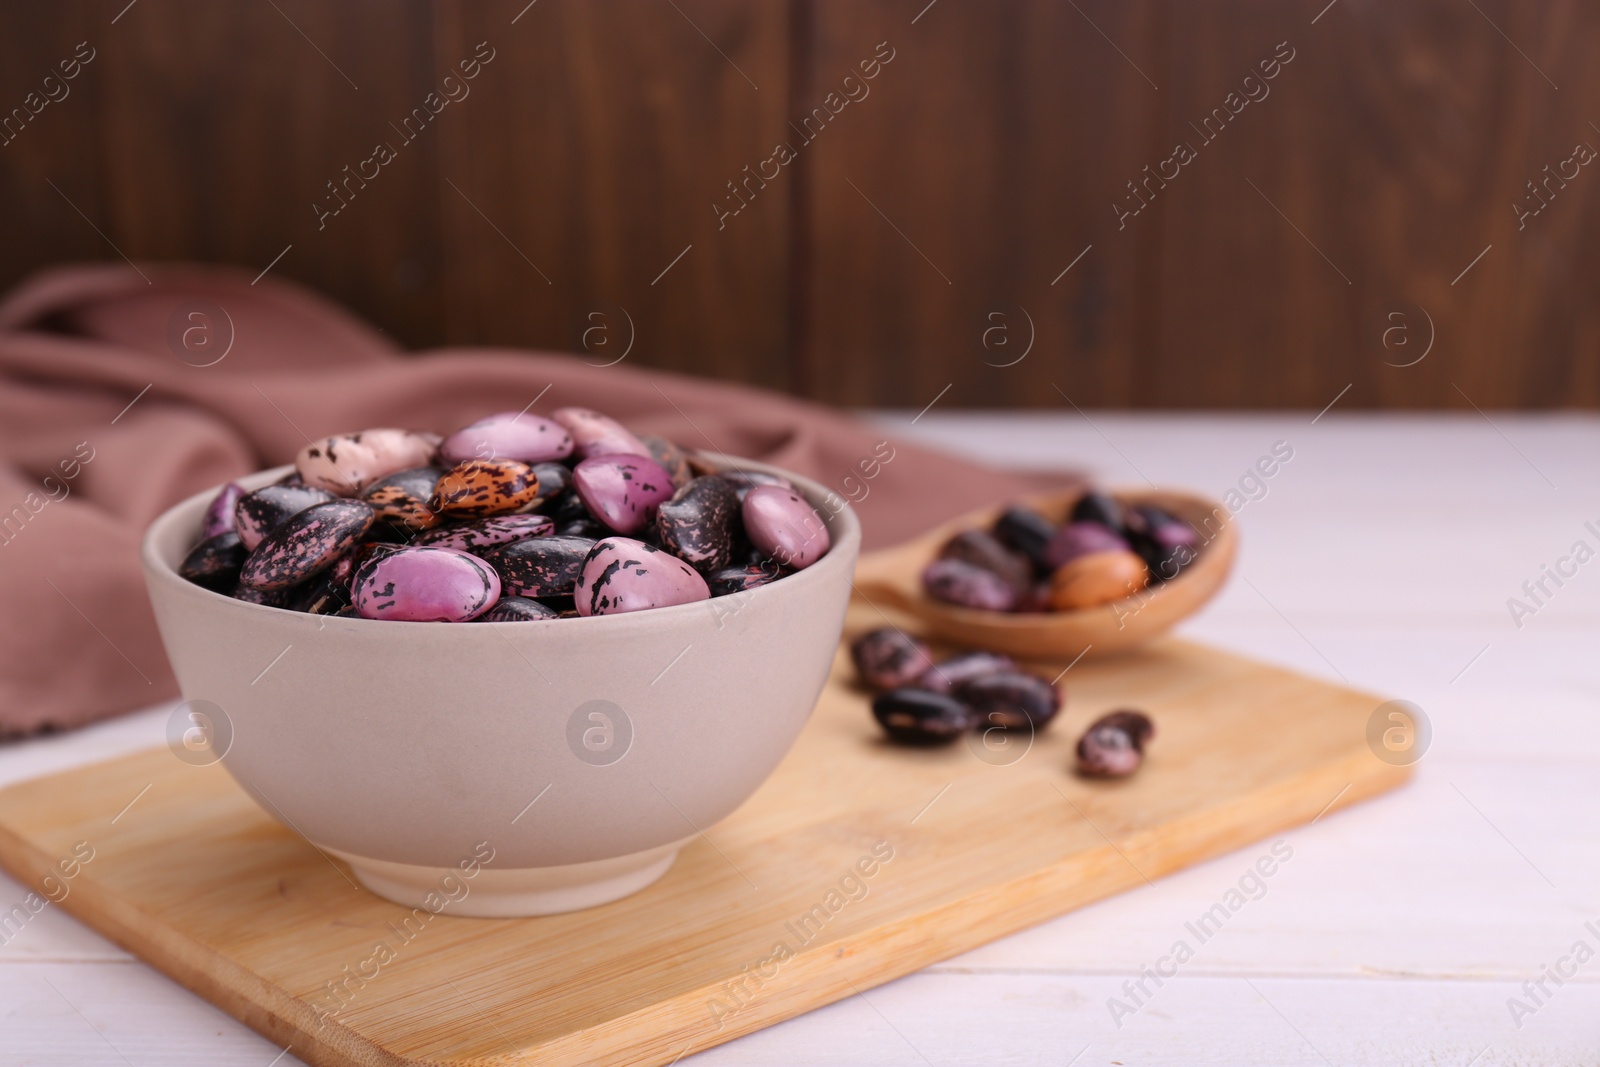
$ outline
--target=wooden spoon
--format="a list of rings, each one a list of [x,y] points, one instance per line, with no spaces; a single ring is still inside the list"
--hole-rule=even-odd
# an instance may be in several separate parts
[[[1122,505],[1152,504],[1193,525],[1201,537],[1197,558],[1174,579],[1152,586],[1138,594],[1097,607],[1065,612],[1007,613],[965,608],[931,599],[922,591],[921,572],[953,534],[972,528],[989,529],[1007,504],[972,512],[899,546],[863,555],[856,570],[856,593],[870,604],[893,608],[916,616],[934,636],[968,647],[981,648],[1026,658],[1072,659],[1088,651],[1095,654],[1130,648],[1154,638],[1200,608],[1219,590],[1232,567],[1238,536],[1226,507],[1208,498],[1175,490],[1137,489],[1111,493]],[[1082,492],[1032,496],[1019,501],[1056,522],[1063,521]]]

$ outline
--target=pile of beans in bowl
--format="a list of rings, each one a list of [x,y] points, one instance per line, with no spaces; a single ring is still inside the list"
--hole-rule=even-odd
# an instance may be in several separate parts
[[[188,580],[243,601],[295,611],[393,621],[506,622],[614,614],[695,602],[764,585],[816,563],[831,547],[827,528],[820,516],[787,479],[761,472],[714,468],[662,438],[636,435],[608,415],[569,406],[544,417],[519,411],[491,415],[444,437],[428,432],[383,428],[337,435],[309,444],[297,455],[293,474],[252,492],[230,483],[209,503],[197,543],[179,568]]]
[[[1095,607],[1138,594],[1150,585],[1173,579],[1197,558],[1201,540],[1193,525],[1158,507],[1144,503],[1126,508],[1109,494],[1092,490],[1077,500],[1065,523],[1059,524],[1026,507],[1007,507],[989,530],[969,529],[950,538],[922,574],[923,589],[931,599],[958,606],[1000,612],[1071,611]]]

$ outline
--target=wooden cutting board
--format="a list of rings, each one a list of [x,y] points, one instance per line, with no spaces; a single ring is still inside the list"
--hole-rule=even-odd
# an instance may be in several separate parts
[[[686,848],[664,879],[636,896],[586,912],[516,921],[435,916],[403,927],[408,911],[355,887],[345,870],[265,815],[219,767],[190,767],[163,749],[16,785],[0,793],[0,866],[33,887],[63,859],[76,876],[49,884],[65,910],[303,1059],[318,1065],[665,1063],[883,982],[1398,785],[1409,772],[1376,759],[1366,743],[1367,722],[1380,699],[1176,639],[1129,654],[1075,665],[1063,680],[1069,698],[1064,716],[1014,763],[1015,751],[983,761],[964,742],[939,751],[908,751],[883,744],[842,653],[814,717],[785,761],[749,803]],[[1143,770],[1122,782],[1083,781],[1069,772],[1072,745],[1090,719],[1121,705],[1146,709],[1159,726]]]

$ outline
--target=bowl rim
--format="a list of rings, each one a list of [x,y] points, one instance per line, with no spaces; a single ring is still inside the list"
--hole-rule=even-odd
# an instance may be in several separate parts
[[[195,604],[198,611],[209,605],[217,610],[242,612],[240,621],[255,618],[263,622],[298,620],[321,631],[392,632],[394,627],[428,627],[439,633],[451,630],[504,633],[503,626],[511,626],[515,634],[574,633],[577,627],[621,633],[634,629],[674,625],[706,611],[706,605],[727,604],[727,611],[713,612],[719,620],[739,614],[748,605],[787,594],[780,592],[838,580],[839,570],[851,585],[862,536],[860,520],[847,498],[814,480],[773,465],[726,454],[691,453],[724,469],[748,470],[785,477],[796,487],[826,524],[831,538],[828,552],[810,566],[762,586],[700,601],[623,613],[539,621],[559,622],[556,627],[510,622],[493,622],[480,625],[433,621],[372,620],[354,616],[319,615],[242,601],[186,580],[161,555],[156,543],[168,537],[190,509],[197,512],[193,521],[197,522],[204,508],[227,483],[218,484],[173,504],[152,520],[141,537],[140,558],[147,583]],[[230,479],[251,490],[268,485],[295,469],[291,463]]]

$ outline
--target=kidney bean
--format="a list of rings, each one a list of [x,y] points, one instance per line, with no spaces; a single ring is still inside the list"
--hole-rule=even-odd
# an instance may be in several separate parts
[[[933,664],[927,645],[895,628],[887,627],[868,632],[851,643],[851,653],[858,675],[865,684],[877,688],[888,689],[913,685]]]
[[[727,567],[708,573],[706,577],[713,597],[722,596],[757,588],[771,583],[794,572],[772,560],[761,560],[752,563]]]
[[[1096,607],[1134,594],[1144,589],[1149,582],[1149,571],[1144,561],[1130,550],[1112,550],[1080,556],[1058,568],[1051,576],[1050,604],[1055,610],[1068,611]]]
[[[1102,491],[1092,490],[1083,494],[1074,505],[1068,519],[1073,522],[1086,521],[1097,522],[1114,531],[1120,531],[1124,524],[1124,514],[1122,506],[1114,497]]]
[[[1051,571],[1078,557],[1099,552],[1129,550],[1129,544],[1124,538],[1100,522],[1089,520],[1078,520],[1063,525],[1054,535],[1044,550],[1043,556]]]
[[[1076,751],[1079,772],[1089,777],[1124,777],[1132,774],[1142,763],[1144,746],[1156,733],[1151,719],[1142,712],[1124,709],[1103,716],[1090,725],[1077,744]]]
[[[1018,600],[1018,592],[1005,579],[991,571],[958,559],[938,559],[927,565],[922,576],[923,589],[931,598],[946,603],[969,608],[1003,612],[1012,610]]]
[[[1051,569],[1044,557],[1044,551],[1056,531],[1056,524],[1031,509],[1015,506],[1006,509],[995,522],[993,529],[994,536],[1005,545],[1024,554],[1038,567],[1047,572]]]
[[[970,707],[981,725],[1021,730],[1043,728],[1056,716],[1062,705],[1061,693],[1052,684],[1030,674],[1012,670],[985,673],[954,688],[954,695]]]
[[[240,571],[248,554],[237,533],[231,529],[207,538],[194,547],[180,564],[179,574],[191,581],[219,591],[230,590],[237,581]]]
[[[740,521],[740,504],[736,493],[728,481],[715,477],[699,477],[687,483],[657,509],[654,528],[661,546],[697,568],[706,571],[718,570],[730,564],[734,549],[735,531]]]
[[[548,537],[530,538],[485,550],[481,557],[498,572],[504,588],[510,594],[533,598],[573,595],[585,560],[597,541],[582,537],[557,535]]]
[[[1008,547],[992,534],[981,529],[971,529],[959,533],[946,542],[940,551],[939,558],[960,560],[993,572],[1001,577],[1021,594],[1033,581],[1033,565],[1027,556]]]
[[[948,744],[970,729],[976,720],[966,704],[952,696],[918,688],[896,688],[878,695],[872,702],[872,713],[891,740],[900,743],[920,745]]]
[[[916,680],[915,685],[938,692],[950,693],[957,687],[975,679],[991,674],[1013,670],[1016,664],[1009,656],[985,651],[968,651],[937,662],[928,667]]]

